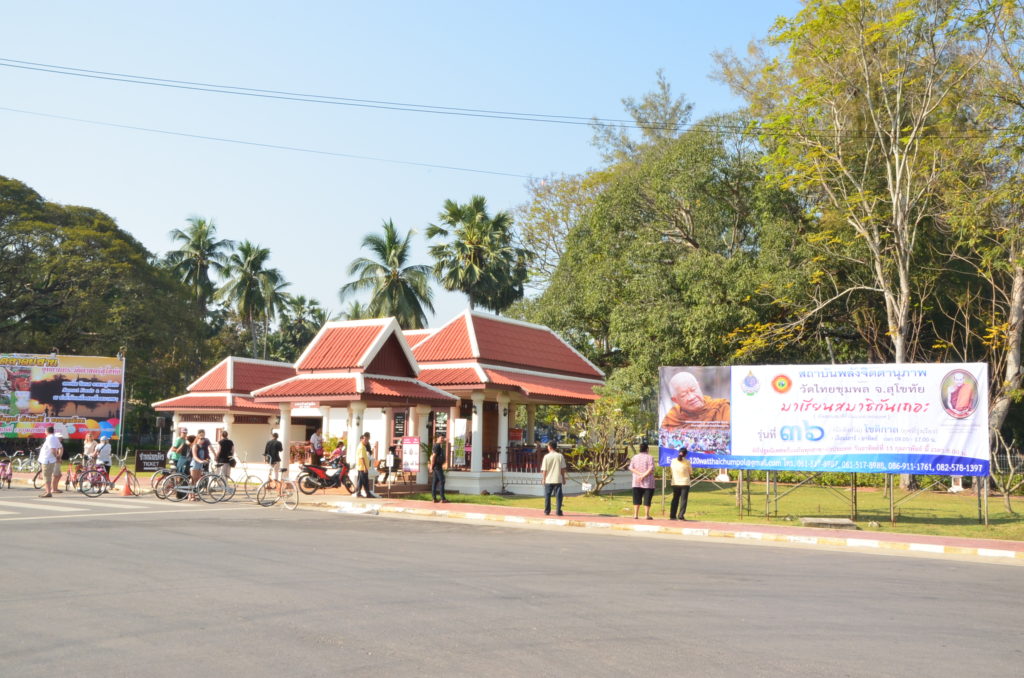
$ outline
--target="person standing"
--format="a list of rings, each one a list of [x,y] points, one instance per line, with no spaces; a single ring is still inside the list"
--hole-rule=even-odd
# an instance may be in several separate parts
[[[109,437],[104,436],[100,438],[99,444],[96,449],[96,464],[97,469],[103,469],[106,474],[108,479],[110,478],[111,458],[112,448],[109,441]]]
[[[684,446],[679,449],[677,458],[671,462],[672,485],[673,495],[670,508],[670,519],[686,521],[685,515],[691,483],[692,469],[691,462],[686,458],[689,450]]]
[[[547,451],[541,463],[541,469],[544,486],[544,515],[550,515],[552,493],[556,498],[556,515],[563,516],[562,506],[563,502],[563,487],[567,480],[566,462],[563,454],[559,453],[555,441],[550,441],[547,445]]]
[[[428,469],[431,473],[431,492],[434,503],[449,503],[445,495],[445,470],[447,467],[447,460],[445,438],[445,434],[438,434],[428,464]]]
[[[223,430],[220,435],[221,437],[216,456],[216,460],[220,474],[226,478],[230,478],[231,474],[231,463],[233,460],[233,453],[234,443],[229,439],[227,430]]]
[[[369,432],[364,432],[357,446],[356,455],[356,460],[357,480],[354,495],[369,499],[372,495],[369,483],[369,471],[371,464],[371,449],[369,441],[370,436]],[[360,494],[361,490],[365,490],[365,495]]]
[[[42,465],[44,481],[44,491],[39,496],[44,498],[51,497],[53,493],[64,493],[58,489],[58,481],[61,476],[60,465],[63,452],[63,447],[60,439],[55,433],[54,426],[47,426],[46,431],[46,436],[39,452],[38,461]]]
[[[210,458],[210,442],[205,436],[205,429],[198,430],[194,441],[191,447],[191,459],[190,470],[191,484],[194,488],[205,471]],[[200,499],[193,493],[189,500],[196,501]]]
[[[640,506],[643,502],[647,520],[653,520],[650,511],[655,487],[654,472],[654,460],[648,451],[649,445],[645,442],[640,445],[639,452],[632,457],[629,466],[632,476],[632,488],[634,515],[634,519],[638,519]]]
[[[266,443],[264,454],[265,459],[270,466],[270,471],[268,475],[268,480],[280,481],[280,475],[281,454],[283,450],[283,446],[278,437],[278,432],[273,432],[270,440]]]
[[[191,436],[192,440],[189,440],[190,437],[186,429],[182,428],[179,432],[179,436],[176,440],[174,449],[177,455],[177,459],[175,463],[175,471],[184,475],[188,475],[191,464],[192,455],[191,454],[191,448],[195,436]]]
[[[310,463],[314,465],[320,465],[323,453],[323,445],[322,428],[317,428],[311,436],[309,440],[311,458]]]
[[[83,445],[83,453],[84,461],[83,465],[85,468],[89,468],[95,465],[96,459],[96,455],[97,443],[94,432],[90,431],[86,433]]]

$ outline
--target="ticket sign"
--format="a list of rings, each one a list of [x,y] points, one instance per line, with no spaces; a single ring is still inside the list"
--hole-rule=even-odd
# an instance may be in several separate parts
[[[402,437],[402,465],[403,471],[415,473],[419,472],[420,460],[420,437]]]
[[[669,456],[685,444],[694,467],[781,470],[986,476],[989,472],[988,413],[988,369],[986,363],[906,364],[746,366],[706,368],[661,367],[661,390],[659,444],[662,457]]]
[[[88,356],[73,356],[0,353],[0,437],[17,438],[42,438],[50,425],[64,438],[82,439],[89,432],[114,439],[119,436],[123,377],[123,363],[116,358]]]

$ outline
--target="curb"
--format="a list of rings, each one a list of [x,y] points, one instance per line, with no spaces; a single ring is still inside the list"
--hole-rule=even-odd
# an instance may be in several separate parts
[[[349,502],[329,502],[333,513],[359,515],[373,515],[392,514],[437,519],[453,519],[482,522],[505,523],[521,526],[561,527],[588,530],[596,530],[704,538],[721,538],[779,544],[804,545],[877,550],[883,552],[919,553],[933,555],[951,555],[983,558],[995,562],[1024,564],[1024,551],[983,547],[959,546],[909,541],[896,541],[858,537],[841,537],[785,534],[747,529],[732,530],[719,528],[675,527],[659,525],[614,523],[605,521],[570,518],[542,518],[451,510]]]

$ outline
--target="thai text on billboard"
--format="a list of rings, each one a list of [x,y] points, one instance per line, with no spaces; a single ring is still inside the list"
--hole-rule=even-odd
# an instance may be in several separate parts
[[[83,438],[90,431],[113,438],[120,435],[120,416],[123,391],[123,364],[116,358],[101,357],[22,354],[0,354],[0,437],[21,438],[43,438],[48,426],[54,426],[56,432],[65,438]]]
[[[979,363],[951,364],[808,365],[711,367],[660,367],[659,440],[660,458],[674,457],[680,447],[686,447],[694,467],[777,470],[986,476],[989,472],[987,364]]]

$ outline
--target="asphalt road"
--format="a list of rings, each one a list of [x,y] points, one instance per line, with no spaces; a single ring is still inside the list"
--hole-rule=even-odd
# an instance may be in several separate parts
[[[0,565],[2,573],[0,676],[469,676],[912,676],[978,673],[987,676],[1020,676],[1024,660],[1020,627],[1024,572],[1020,567],[957,561],[488,526],[257,507],[239,502],[215,506],[171,504],[150,498],[88,498],[66,495],[45,501],[18,489],[0,491]]]

